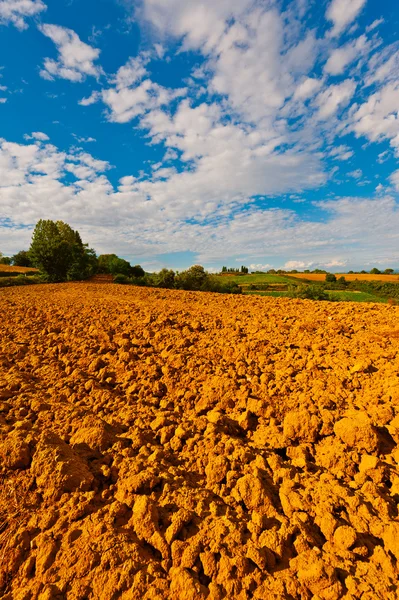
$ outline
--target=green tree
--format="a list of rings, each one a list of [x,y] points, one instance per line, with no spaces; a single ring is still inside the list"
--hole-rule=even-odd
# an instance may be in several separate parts
[[[384,270],[384,274],[385,274],[389,275],[394,273],[394,269],[390,268]]]
[[[11,258],[3,255],[4,254],[0,253],[0,264],[7,265],[11,265]]]
[[[103,254],[98,257],[98,272],[102,274],[109,274],[110,272],[110,263],[113,259],[117,259],[118,258],[116,254]]]
[[[373,268],[372,270],[371,268],[370,274],[381,274],[381,271],[377,268]]]
[[[27,267],[31,267],[33,266],[29,252],[23,250],[19,252],[12,256],[12,264],[15,266]]]
[[[67,273],[72,259],[72,249],[68,240],[64,238],[56,222],[49,220],[40,220],[35,227],[29,252],[32,258],[33,264],[43,272],[51,282],[65,281],[67,277]]]
[[[329,283],[334,283],[338,280],[337,279],[335,275],[331,273],[327,273],[325,277],[325,281]]]
[[[180,273],[176,275],[175,282],[177,288],[187,290],[201,290],[203,285],[207,279],[208,275],[202,266],[198,265],[194,265],[187,270]]]
[[[94,267],[94,251],[83,244],[79,233],[62,221],[40,220],[35,227],[29,252],[32,264],[40,269],[47,277],[48,281],[55,282],[69,280],[84,279],[92,274]]]
[[[131,276],[137,278],[141,278],[145,276],[145,272],[143,268],[139,265],[135,265],[131,267],[131,273],[130,271]]]
[[[109,272],[114,275],[118,274],[122,274],[128,277],[131,275],[131,266],[129,262],[123,259],[116,256],[110,260],[108,264],[109,266]]]
[[[162,288],[167,288],[171,289],[174,288],[175,282],[175,271],[164,268],[156,275],[155,282],[156,286]]]

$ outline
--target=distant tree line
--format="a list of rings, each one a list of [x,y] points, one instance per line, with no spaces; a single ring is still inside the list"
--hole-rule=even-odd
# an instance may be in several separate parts
[[[249,271],[248,267],[242,265],[240,269],[239,268],[229,267],[223,266],[221,272],[224,273],[230,273],[239,274],[239,273],[243,274],[247,274]]]
[[[204,291],[211,292],[239,294],[243,292],[236,282],[230,281],[222,281],[216,276],[209,273],[200,265],[194,265],[188,269],[180,272],[164,268],[159,273],[147,273],[141,277],[128,277],[123,274],[118,274],[114,279],[114,283],[128,284],[171,289],[177,289],[189,291]]]
[[[303,271],[300,271],[296,269],[289,270],[279,269],[271,269],[265,272],[271,274],[296,274],[300,273],[309,274],[328,274],[328,271],[323,269],[317,269],[311,270],[307,269]],[[358,271],[349,270],[346,274],[374,274],[389,275],[395,273],[395,270],[391,268],[388,268],[381,272],[378,268],[373,268],[369,271],[364,270]],[[264,273],[264,271],[251,271],[251,273]]]
[[[95,250],[84,243],[78,231],[74,230],[66,223],[62,221],[40,220],[35,226],[29,250],[23,250],[11,257],[5,257],[0,253],[0,264],[12,264],[16,266],[36,268],[40,271],[41,280],[53,283],[68,281],[85,280],[98,273],[103,274],[111,274],[115,283],[120,283],[174,289],[205,291],[227,293],[241,293],[241,288],[234,282],[222,282],[215,276],[209,273],[200,265],[195,265],[186,270],[179,272],[164,268],[158,273],[146,273],[140,265],[131,265],[128,261],[113,254],[105,254],[97,256]],[[248,272],[247,268],[243,266],[241,272]]]
[[[40,271],[42,279],[48,282],[57,282],[83,280],[87,279],[97,273],[108,273],[114,275],[121,273],[127,276],[141,277],[145,275],[144,270],[138,265],[132,267],[129,262],[113,254],[96,256],[96,251],[83,242],[78,231],[74,230],[66,223],[62,221],[40,220],[35,226],[29,250],[22,250],[11,257],[4,257],[0,252],[0,264],[11,264],[15,266],[36,268]]]

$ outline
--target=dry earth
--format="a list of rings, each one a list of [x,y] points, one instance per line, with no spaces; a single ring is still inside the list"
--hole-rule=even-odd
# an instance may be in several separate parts
[[[31,273],[35,273],[35,272],[39,273],[39,270],[35,268],[31,267],[25,267],[15,266],[0,264],[0,272],[5,273],[21,273],[23,274],[28,272]]]
[[[93,283],[6,289],[0,291],[0,597],[4,600],[222,600],[273,599],[278,600],[397,599],[399,525],[397,504],[399,497],[399,308],[393,306],[328,303],[154,290]]]

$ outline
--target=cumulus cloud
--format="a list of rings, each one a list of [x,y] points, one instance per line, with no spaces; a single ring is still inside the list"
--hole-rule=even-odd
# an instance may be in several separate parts
[[[75,134],[72,134],[72,135],[76,140],[79,143],[92,143],[97,141],[96,139],[90,136],[86,137],[82,136],[79,136]]]
[[[315,102],[319,109],[318,111],[317,118],[321,120],[329,119],[331,117],[341,108],[347,106],[353,95],[356,89],[356,85],[355,81],[348,79],[339,84],[330,86],[321,92],[318,96]]]
[[[399,119],[398,115],[399,97],[399,81],[393,83],[389,83],[373,94],[354,112],[352,120],[352,128],[357,136],[365,136],[371,141],[377,141],[385,139],[389,139],[391,145],[398,154],[399,150]]]
[[[336,160],[345,161],[351,158],[354,154],[354,153],[348,146],[344,145],[338,145],[331,150],[329,154],[332,157]]]
[[[355,40],[349,42],[344,46],[334,49],[331,53],[324,67],[324,71],[329,74],[335,76],[344,73],[346,67],[356,60],[357,62],[368,53],[372,49],[372,44],[368,42],[366,36],[364,34]]]
[[[47,7],[42,0],[1,0],[0,5],[0,25],[14,24],[20,31],[28,27],[26,20],[27,18],[32,17],[46,10]]]
[[[84,152],[62,152],[50,143],[34,143],[18,144],[2,140],[0,144],[0,206],[2,217],[13,222],[13,227],[32,226],[38,219],[52,217],[70,222],[99,252],[114,251],[125,256],[155,256],[162,253],[184,251],[190,248],[204,264],[234,256],[259,257],[268,257],[268,263],[253,260],[252,264],[269,264],[272,257],[296,255],[295,260],[337,266],[338,262],[361,257],[361,261],[398,258],[399,212],[394,199],[386,196],[377,199],[345,198],[322,202],[317,205],[325,214],[323,221],[300,217],[294,211],[255,206],[243,196],[237,197],[236,186],[220,201],[220,187],[214,191],[215,178],[208,187],[201,187],[202,172],[192,180],[187,179],[187,173],[175,174],[167,181],[145,180],[129,175],[121,179],[119,188],[115,189],[106,174],[111,165]],[[10,243],[10,247],[4,248],[8,253],[20,249]]]
[[[397,42],[389,46],[374,54],[370,60],[368,66],[368,75],[365,80],[366,85],[369,86],[375,83],[381,83],[379,82],[387,83],[392,81],[394,82],[399,80],[399,44]]]
[[[26,134],[24,135],[24,139],[29,140],[47,141],[50,139],[49,136],[42,132],[34,132],[30,135]]]
[[[348,176],[349,176],[357,180],[363,177],[363,173],[361,169],[357,169],[350,172],[348,172]]]
[[[357,17],[366,4],[366,0],[332,0],[327,9],[326,18],[334,24],[329,34],[333,37],[340,35]]]
[[[109,108],[109,120],[118,123],[126,123],[138,116],[160,107],[169,105],[171,101],[185,94],[185,89],[174,90],[168,89],[148,79],[147,79],[132,87],[119,87],[106,89],[101,92],[101,97],[104,103]]]
[[[45,59],[43,68],[39,73],[44,79],[53,80],[56,78],[62,78],[74,82],[81,82],[88,76],[92,76],[98,78],[102,73],[102,68],[94,64],[100,54],[100,50],[93,47],[81,41],[77,34],[73,30],[56,25],[45,24],[39,27],[40,31],[54,42],[58,51],[58,59],[56,60],[49,58]]]
[[[314,96],[316,92],[318,92],[322,85],[322,81],[313,78],[307,77],[300,83],[296,89],[294,94],[294,98],[304,100]]]
[[[79,102],[80,105],[85,106],[89,106],[96,103],[97,102],[101,99],[101,93],[97,91],[93,91],[91,95],[89,97],[81,99]]]
[[[395,172],[391,174],[390,179],[391,182],[395,189],[399,192],[399,170],[396,170]]]

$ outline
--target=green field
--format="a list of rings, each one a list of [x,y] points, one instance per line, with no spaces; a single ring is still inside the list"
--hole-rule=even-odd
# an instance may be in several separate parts
[[[367,293],[363,292],[351,291],[343,291],[335,290],[333,291],[327,291],[328,294],[337,298],[341,301],[362,302],[369,302],[386,303],[387,299]]]
[[[300,279],[287,275],[279,275],[263,273],[256,274],[234,275],[217,275],[218,279],[225,282],[229,281],[234,282],[241,286],[244,294],[252,295],[276,297],[288,297],[290,294],[288,290],[288,286],[308,285],[309,284],[313,286],[323,285],[324,281],[317,282]],[[386,303],[388,298],[361,291],[351,290],[327,290],[327,294],[333,299],[341,301]],[[265,286],[266,289],[251,290],[247,287],[251,285]],[[267,289],[268,284],[271,288]],[[273,290],[274,285],[277,289]]]
[[[286,277],[279,275],[270,274],[264,273],[259,274],[235,275],[219,275],[217,276],[221,281],[228,282],[228,281],[235,282],[240,285],[259,284],[265,284],[282,283],[287,285],[292,283],[292,278]]]

